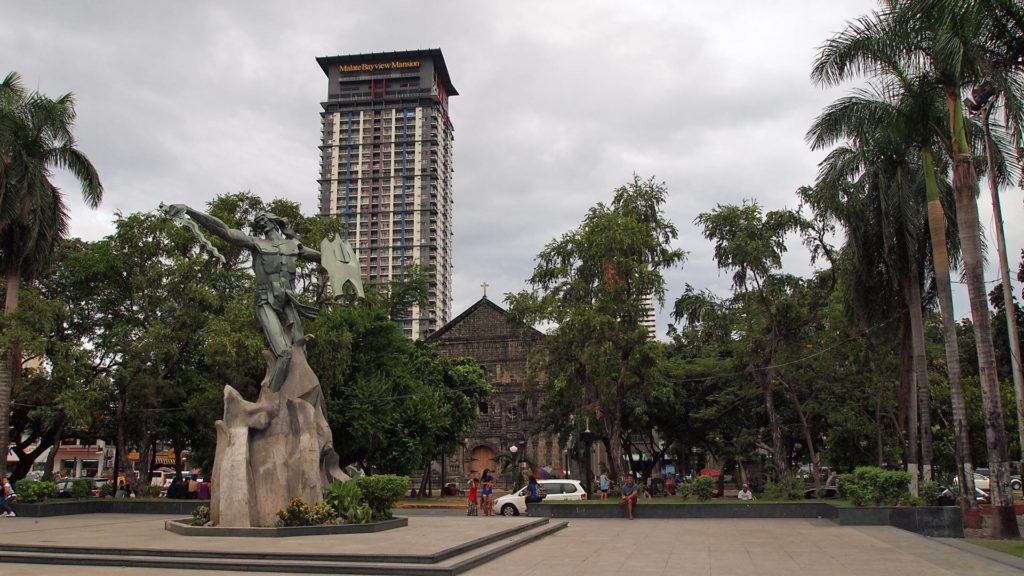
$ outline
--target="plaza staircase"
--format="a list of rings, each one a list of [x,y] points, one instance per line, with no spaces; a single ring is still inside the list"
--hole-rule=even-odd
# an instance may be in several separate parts
[[[233,552],[227,549],[215,551],[192,551],[179,549],[51,546],[0,543],[0,563],[37,564],[79,566],[110,566],[146,569],[189,569],[213,571],[262,572],[312,574],[413,575],[447,576],[460,574],[565,528],[569,522],[539,518],[529,522],[459,544],[430,555],[396,554],[379,555],[317,553]]]

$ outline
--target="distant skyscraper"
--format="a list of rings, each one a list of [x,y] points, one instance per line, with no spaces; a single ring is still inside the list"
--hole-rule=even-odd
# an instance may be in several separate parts
[[[323,104],[319,202],[321,215],[340,217],[348,227],[349,237],[358,254],[365,283],[378,284],[403,278],[411,265],[430,269],[430,300],[427,308],[413,307],[399,323],[407,337],[421,339],[449,321],[452,296],[453,129],[448,112],[448,97],[458,94],[451,81],[440,49],[322,57],[316,59],[328,78],[327,100]]]
[[[649,294],[643,299],[645,313],[643,318],[640,323],[647,328],[649,336],[652,340],[656,338],[656,311],[654,298],[654,294]]]

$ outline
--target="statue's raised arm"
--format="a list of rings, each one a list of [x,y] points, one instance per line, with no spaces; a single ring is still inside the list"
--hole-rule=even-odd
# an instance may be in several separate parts
[[[251,249],[255,248],[254,239],[240,230],[230,228],[221,220],[211,215],[201,212],[183,204],[174,204],[167,206],[161,204],[161,209],[171,218],[184,221],[186,216],[203,227],[212,234],[240,248]]]

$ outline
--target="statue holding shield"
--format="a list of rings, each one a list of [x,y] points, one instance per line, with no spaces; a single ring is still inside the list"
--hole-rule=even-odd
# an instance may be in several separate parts
[[[267,370],[257,402],[247,402],[231,386],[224,386],[224,417],[216,423],[218,437],[210,517],[219,526],[271,526],[277,511],[284,508],[290,498],[298,496],[311,503],[321,500],[323,488],[334,479],[347,478],[340,468],[329,427],[323,393],[318,379],[306,362],[304,346],[308,337],[303,331],[302,318],[315,319],[318,309],[301,302],[294,288],[298,259],[319,263],[327,270],[334,296],[340,296],[348,284],[357,296],[363,297],[357,258],[346,240],[336,238],[324,239],[319,252],[304,245],[284,219],[265,211],[257,214],[252,223],[253,236],[230,227],[218,218],[181,204],[161,207],[167,215],[193,230],[206,248],[223,261],[216,249],[203,237],[199,227],[233,245],[250,251],[256,286],[256,313],[268,343]]]

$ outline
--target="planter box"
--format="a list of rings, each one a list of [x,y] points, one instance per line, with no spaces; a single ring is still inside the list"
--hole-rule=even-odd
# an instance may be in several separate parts
[[[638,518],[655,518],[659,519],[686,518],[834,518],[836,507],[826,504],[816,503],[741,504],[670,504],[652,503],[644,501],[634,507],[634,515]],[[555,518],[626,518],[626,506],[613,504],[541,504],[529,504],[528,515]]]
[[[848,526],[889,525],[927,536],[963,538],[963,519],[959,507],[875,507],[847,508],[819,502],[797,503],[731,504],[664,504],[642,501],[634,509],[634,515],[638,518],[709,518],[730,519],[753,518],[824,518]],[[602,504],[530,504],[528,511],[530,516],[558,518],[626,518],[625,506]]]
[[[325,535],[365,533],[373,533],[408,526],[408,518],[399,517],[386,520],[361,524],[327,525],[288,527],[259,527],[251,528],[190,526],[190,519],[172,520],[165,521],[165,529],[181,535],[201,537],[205,536],[222,537],[279,537]]]
[[[13,507],[18,516],[33,517],[46,517],[79,514],[103,513],[138,514],[171,514],[189,516],[197,506],[209,506],[209,500],[160,500],[138,499],[90,498],[92,499],[55,499],[40,503],[14,503]]]

